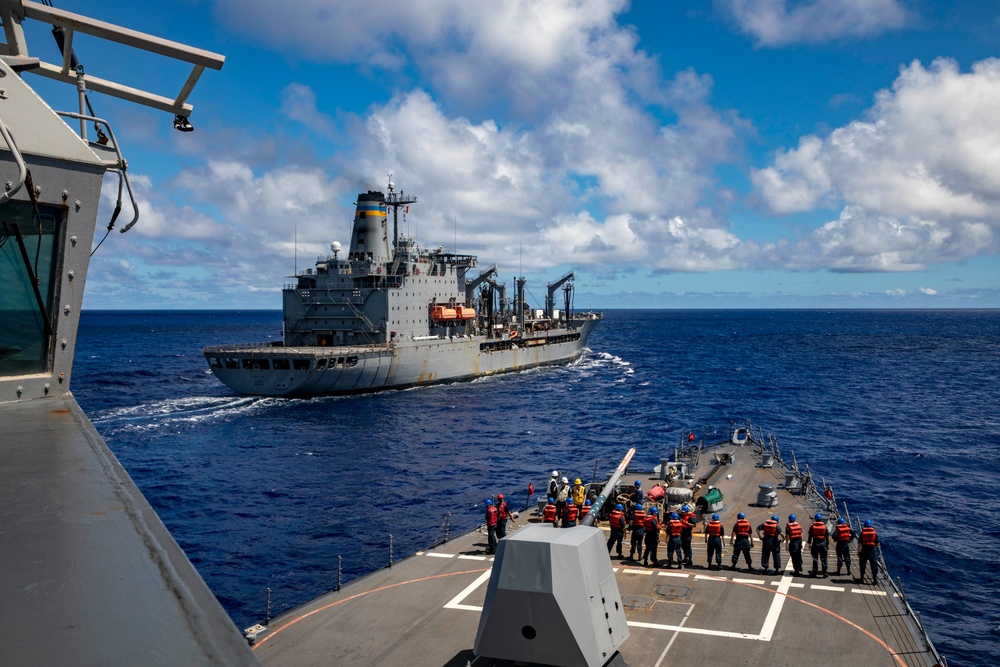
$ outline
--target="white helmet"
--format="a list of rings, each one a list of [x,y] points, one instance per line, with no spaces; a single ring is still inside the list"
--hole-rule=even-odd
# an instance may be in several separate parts
[[[561,478],[561,483],[569,484],[568,483],[568,478],[564,476],[564,477]]]
[[[554,470],[551,476],[554,478],[558,478],[559,474],[557,470]]]

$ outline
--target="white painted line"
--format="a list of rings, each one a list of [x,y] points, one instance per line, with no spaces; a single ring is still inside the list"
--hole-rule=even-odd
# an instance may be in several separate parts
[[[748,584],[765,585],[767,582],[764,580],[751,579],[737,578],[733,578],[732,581],[736,583]]]
[[[658,575],[660,576],[680,578],[688,578],[688,574],[669,572],[659,572]]]
[[[792,582],[792,577],[789,575],[783,575],[775,593],[770,607],[764,621],[759,637],[760,641],[770,641],[772,637],[784,603],[786,599],[786,595]]]
[[[648,623],[636,621],[629,621],[627,624],[632,627],[671,631],[676,632],[684,632],[703,635],[745,639],[760,639],[759,635],[695,628],[690,628],[678,625],[667,625]]]
[[[695,575],[694,579],[699,580],[722,581],[729,581],[726,577],[713,576],[709,575]]]
[[[852,593],[865,594],[863,595],[885,596],[887,595],[885,591],[873,591],[855,588],[851,590]]]
[[[456,557],[459,559],[472,560],[482,561],[487,560],[487,556],[480,556],[460,554]]]
[[[474,611],[482,611],[482,607],[478,606],[461,604],[464,599],[485,582],[488,580],[491,574],[491,570],[487,570],[481,574],[478,578],[454,597],[454,598],[444,605],[444,608]]]
[[[790,583],[788,588],[804,588],[806,584],[798,583]],[[781,584],[781,580],[777,580],[779,581],[774,581],[770,582],[770,585],[777,586]]]
[[[454,558],[455,554],[438,553],[434,552],[430,552],[425,555],[432,557],[445,558]]]
[[[628,574],[651,575],[654,573],[650,570],[643,570],[627,568],[622,570],[622,572]]]
[[[843,587],[831,586],[812,584],[810,588],[817,590],[822,590],[840,592],[842,592],[846,589]]]
[[[654,666],[655,667],[661,667],[666,655],[674,642],[679,635],[679,632],[675,632],[665,647]],[[688,604],[688,609],[684,616],[680,622],[680,626],[684,626],[693,609],[694,605],[692,604]]]

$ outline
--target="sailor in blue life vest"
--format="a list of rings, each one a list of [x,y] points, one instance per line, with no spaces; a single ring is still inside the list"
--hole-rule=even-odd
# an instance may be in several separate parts
[[[785,535],[787,542],[787,550],[791,559],[793,568],[793,574],[797,576],[801,575],[803,567],[802,556],[802,526],[797,522],[795,514],[790,514],[785,529]]]
[[[491,554],[495,552],[497,541],[496,531],[498,518],[497,509],[494,505],[492,499],[486,499],[486,513],[485,517],[488,535],[488,544],[487,553]]]
[[[744,513],[740,512],[737,516],[737,520],[732,529],[730,535],[730,545],[734,548],[731,569],[737,570],[737,563],[741,554],[743,555],[746,563],[748,572],[753,570],[751,556],[751,549],[754,545],[753,533],[751,525],[746,519]]]
[[[810,545],[813,562],[812,577],[818,576],[819,565],[822,564],[822,578],[828,577],[828,533],[826,523],[824,522],[821,514],[817,513],[814,518],[814,521],[809,530],[809,536],[807,542]]]
[[[556,514],[557,514],[554,497],[549,497],[546,505],[543,509],[543,523],[547,523],[555,527],[556,523]]]
[[[579,508],[575,503],[573,497],[569,496],[566,501],[566,505],[563,516],[563,522],[562,527],[565,528],[575,527],[577,525],[577,521],[579,514]]]
[[[496,533],[498,540],[503,539],[506,535],[506,531],[507,521],[513,517],[502,493],[497,495],[497,496],[496,510],[497,508],[497,526]]]
[[[613,546],[616,546],[616,554],[619,559],[623,557],[622,549],[625,527],[625,521],[624,506],[618,503],[609,515],[610,537],[607,542],[607,547],[610,555]]]
[[[689,506],[685,504],[681,507],[680,520],[682,524],[681,542],[684,558],[683,564],[687,566],[693,565],[692,556],[692,545],[693,527],[697,524],[696,513],[692,511]]]
[[[630,554],[628,560],[635,560],[637,555],[641,559],[643,548],[643,541],[645,533],[645,524],[646,514],[641,503],[635,507],[630,520],[631,532]]]
[[[780,547],[782,537],[778,515],[773,515],[768,519],[757,527],[757,533],[762,543],[762,555],[761,557],[762,567],[765,574],[769,574],[769,562],[772,558],[776,575],[781,570]]]
[[[683,569],[683,557],[682,536],[684,524],[677,513],[671,513],[667,527],[668,537],[668,560],[667,567],[672,568],[675,554],[678,569]]]
[[[657,567],[659,563],[657,556],[660,529],[658,519],[658,507],[652,507],[649,511],[644,523],[645,535],[644,533],[645,550],[643,554],[643,564],[648,566],[651,559],[653,567]]]
[[[720,522],[718,514],[713,514],[711,520],[706,524],[705,541],[707,545],[708,563],[708,568],[711,569],[714,554],[717,569],[722,570],[722,560],[721,560],[723,544],[724,528]]]
[[[870,520],[866,520],[863,525],[859,541],[859,563],[860,575],[857,579],[857,583],[863,583],[865,577],[866,565],[870,563],[872,572],[873,583],[877,583],[878,565],[877,555],[874,553],[879,544],[879,540],[876,532]]]
[[[835,541],[835,550],[837,561],[837,568],[835,574],[840,576],[842,567],[846,565],[847,574],[850,575],[851,571],[851,556],[850,543],[855,537],[855,533],[847,523],[844,517],[839,517],[835,529],[833,536]]]

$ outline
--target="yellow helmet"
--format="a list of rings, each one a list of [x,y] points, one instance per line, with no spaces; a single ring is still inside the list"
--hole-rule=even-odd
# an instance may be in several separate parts
[[[576,478],[574,483],[578,485],[582,484],[582,480],[580,478]]]

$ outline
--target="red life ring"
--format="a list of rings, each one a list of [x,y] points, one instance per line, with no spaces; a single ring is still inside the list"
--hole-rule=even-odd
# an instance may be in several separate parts
[[[509,332],[509,336],[512,340],[513,339],[518,337],[519,333],[517,330],[512,330]]]

